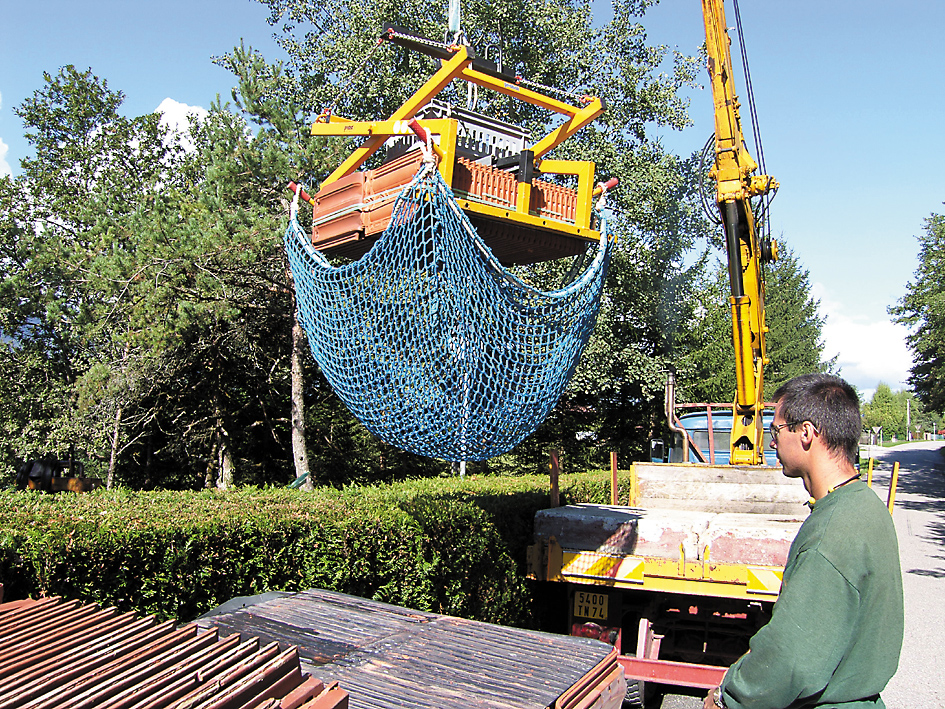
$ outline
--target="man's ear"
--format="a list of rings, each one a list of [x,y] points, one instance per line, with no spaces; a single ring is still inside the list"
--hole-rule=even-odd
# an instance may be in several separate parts
[[[817,430],[810,421],[804,421],[801,425],[801,442],[808,448],[813,442],[817,434]]]

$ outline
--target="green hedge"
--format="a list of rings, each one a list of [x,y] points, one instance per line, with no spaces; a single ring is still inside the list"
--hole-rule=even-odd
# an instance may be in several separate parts
[[[55,594],[166,618],[191,619],[234,597],[273,590],[330,589],[408,607],[511,625],[534,624],[530,584],[525,577],[524,561],[535,512],[549,505],[547,477],[527,476],[421,480],[382,486],[320,489],[312,493],[282,488],[192,492],[99,491],[82,495],[0,491],[0,581],[5,587],[5,600]],[[609,502],[609,473],[597,472],[561,476],[562,502]],[[626,475],[621,476],[621,498],[626,498]]]

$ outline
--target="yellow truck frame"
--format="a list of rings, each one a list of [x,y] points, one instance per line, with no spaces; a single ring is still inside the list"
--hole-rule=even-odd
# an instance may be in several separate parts
[[[618,647],[628,679],[630,705],[644,706],[644,681],[704,688],[717,686],[727,666],[747,649],[747,639],[766,622],[780,590],[784,563],[791,543],[808,511],[806,490],[796,481],[785,478],[778,467],[729,465],[633,463],[629,472],[629,499],[623,504],[553,507],[536,513],[533,544],[528,549],[527,565],[530,578],[564,587],[557,592],[552,585],[543,592],[565,604],[570,633],[609,642]]]

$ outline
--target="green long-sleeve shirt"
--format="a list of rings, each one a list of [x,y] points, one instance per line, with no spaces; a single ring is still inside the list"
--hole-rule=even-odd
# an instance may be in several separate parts
[[[835,490],[816,502],[791,545],[780,594],[770,620],[750,641],[750,651],[730,667],[722,683],[723,698],[730,709],[781,709],[805,707],[880,708],[885,706],[879,696],[898,666],[904,628],[902,583],[896,532],[886,506],[864,482],[856,481]]]

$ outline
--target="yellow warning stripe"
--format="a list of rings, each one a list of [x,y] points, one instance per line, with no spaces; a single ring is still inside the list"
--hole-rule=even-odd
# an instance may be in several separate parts
[[[549,579],[587,584],[719,597],[776,599],[780,591],[783,569],[779,567],[713,563],[706,561],[680,561],[653,557],[608,555],[597,552],[563,550],[559,568],[549,568]]]
[[[748,581],[747,586],[750,593],[778,595],[780,591],[783,574],[783,570],[764,567],[747,567]]]
[[[561,571],[562,575],[591,579],[618,580],[633,583],[643,583],[645,559],[641,557],[621,556],[612,556],[591,552],[573,553],[565,552]]]

